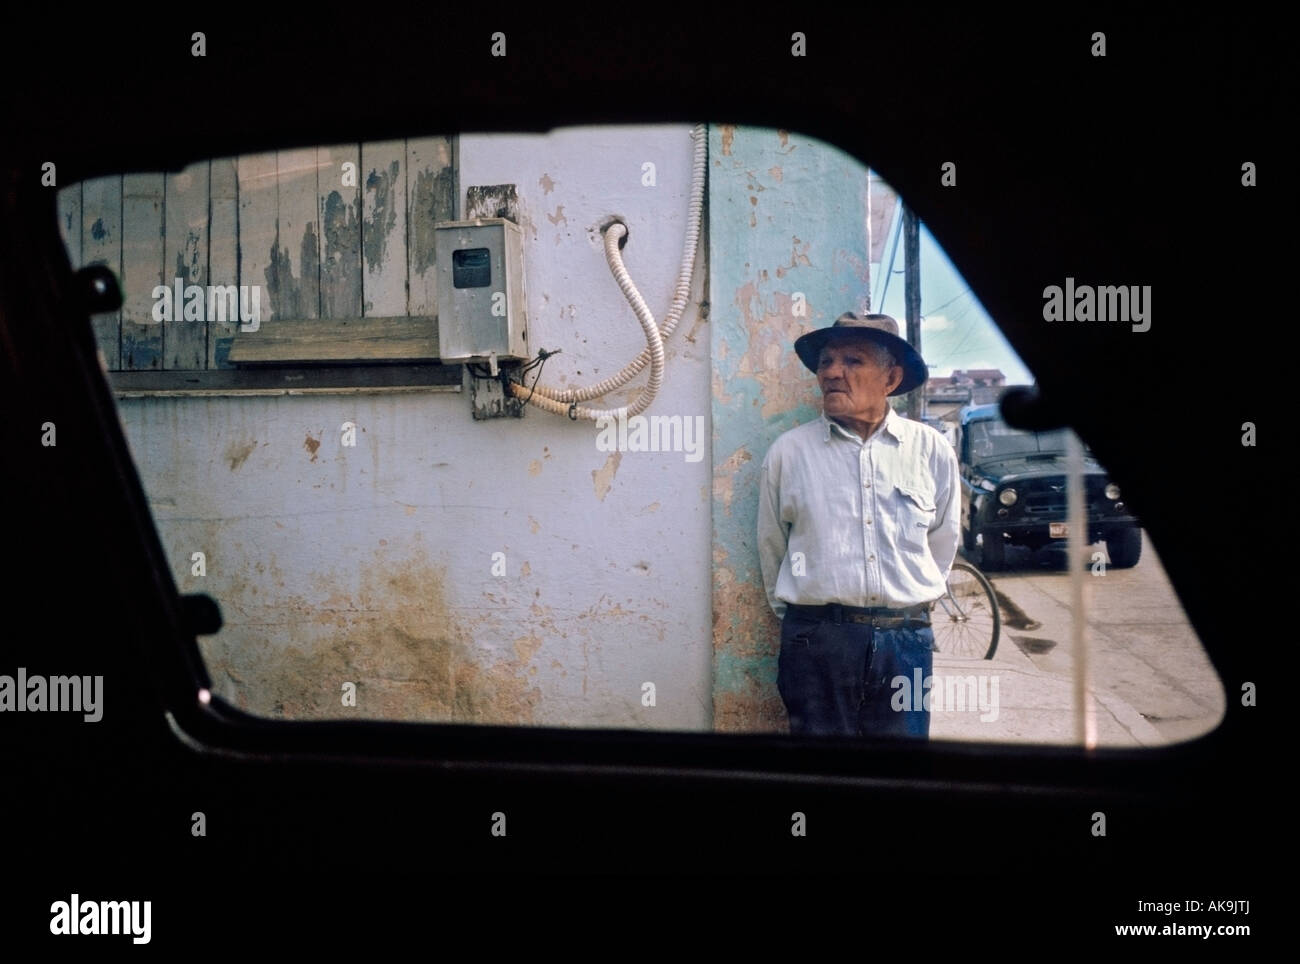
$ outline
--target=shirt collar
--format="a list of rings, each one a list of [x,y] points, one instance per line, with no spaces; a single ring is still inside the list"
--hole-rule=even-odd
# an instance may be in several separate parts
[[[894,411],[892,407],[888,407],[884,421],[878,433],[887,433],[894,437],[899,442],[903,441],[903,433],[901,424],[902,418]],[[832,431],[837,432],[845,438],[853,441],[858,437],[827,416],[823,410],[821,414],[824,441],[830,441]]]

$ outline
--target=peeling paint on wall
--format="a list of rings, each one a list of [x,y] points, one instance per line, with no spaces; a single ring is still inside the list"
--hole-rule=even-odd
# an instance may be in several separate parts
[[[289,252],[281,247],[278,220],[274,240],[269,249],[264,278],[267,298],[275,318],[286,317],[287,302],[296,306],[298,302],[297,293],[294,289]]]
[[[438,221],[452,220],[452,211],[445,209],[443,198],[452,197],[452,184],[454,180],[454,168],[447,166],[434,171],[426,168],[418,172],[411,202],[412,210],[431,212],[432,217],[423,217],[412,220],[411,239],[411,273],[422,274],[435,265],[435,226]]]
[[[595,493],[598,500],[603,501],[608,493],[618,469],[623,453],[615,451],[609,454],[604,464],[598,469],[591,472]]]
[[[225,460],[229,461],[231,471],[237,471],[256,447],[256,439],[245,443],[231,443],[226,449],[224,455]]]
[[[520,201],[517,185],[513,183],[488,185],[471,185],[466,191],[465,219],[486,218],[506,218],[520,224]]]
[[[350,204],[346,203],[338,190],[331,190],[324,200],[322,215],[323,259],[320,266],[321,288],[321,313],[324,318],[353,318],[361,315],[361,288],[357,281],[360,276],[361,257],[359,240],[360,202],[359,196]]]
[[[375,169],[370,171],[365,182],[365,191],[373,194],[371,215],[363,220],[362,245],[366,262],[373,271],[384,262],[385,249],[389,235],[396,226],[397,210],[393,202],[394,184],[400,175],[400,163],[394,160],[386,170]]]
[[[800,334],[827,324],[845,310],[858,310],[866,288],[856,264],[836,252],[865,252],[866,171],[857,161],[834,148],[798,134],[737,126],[717,129],[715,150],[734,159],[727,165],[713,167],[710,184],[710,289],[713,372],[713,573],[712,578],[714,727],[724,731],[784,731],[789,724],[775,684],[780,627],[767,602],[756,551],[757,477],[765,453],[778,434],[818,416],[820,397],[815,378],[794,355],[793,342]],[[796,315],[795,291],[802,293],[806,313]],[[764,186],[754,173],[766,169],[771,179]]]
[[[377,550],[361,571],[360,585],[353,589],[354,575],[320,572],[313,576],[315,593],[284,595],[259,607],[264,639],[252,656],[223,635],[204,642],[205,656],[220,696],[258,715],[299,719],[363,717],[412,720],[527,724],[531,721],[542,691],[529,679],[529,670],[544,642],[536,631],[516,636],[509,652],[493,652],[475,643],[475,629],[483,614],[457,612],[446,602],[447,567],[431,563],[425,551],[415,546],[405,558],[386,548]],[[242,578],[284,585],[273,556],[268,564]],[[341,696],[344,682],[356,683],[356,710],[343,706]],[[237,594],[246,588],[236,581],[231,587]]]
[[[305,224],[300,249],[301,280],[298,289],[300,302],[298,306],[299,314],[293,317],[315,317],[319,310],[318,298],[319,270],[319,241],[313,220]]]

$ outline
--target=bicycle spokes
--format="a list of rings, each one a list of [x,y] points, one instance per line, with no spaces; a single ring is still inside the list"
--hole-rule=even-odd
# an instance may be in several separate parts
[[[949,576],[947,593],[935,602],[931,612],[932,627],[937,651],[946,655],[974,658],[991,658],[995,650],[1000,627],[1000,618],[994,593],[986,578],[976,568],[965,563],[954,563]]]

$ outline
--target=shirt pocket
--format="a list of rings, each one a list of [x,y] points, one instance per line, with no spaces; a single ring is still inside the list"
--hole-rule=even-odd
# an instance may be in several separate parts
[[[914,550],[922,550],[928,547],[928,531],[933,524],[937,513],[934,489],[918,482],[904,482],[897,485],[898,492],[900,540],[902,544]]]

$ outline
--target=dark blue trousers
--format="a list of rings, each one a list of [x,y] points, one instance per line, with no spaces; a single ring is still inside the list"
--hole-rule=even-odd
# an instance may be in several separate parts
[[[847,622],[838,624],[786,613],[783,619],[778,667],[778,688],[789,717],[791,734],[809,735],[892,736],[928,739],[930,712],[923,707],[924,692],[914,693],[915,670],[920,669],[922,681],[932,674],[933,632],[927,625],[896,629],[874,629],[868,624]],[[907,679],[907,687],[891,685],[899,676]]]

